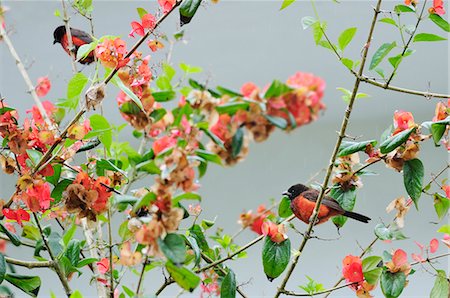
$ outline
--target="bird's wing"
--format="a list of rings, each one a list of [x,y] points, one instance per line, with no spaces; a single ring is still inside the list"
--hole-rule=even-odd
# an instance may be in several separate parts
[[[71,33],[72,37],[78,38],[79,39],[86,43],[91,43],[93,40],[91,36],[87,33],[81,30],[76,29],[72,28],[71,29]],[[80,46],[79,44],[78,46]]]
[[[325,196],[322,201],[322,204],[335,210],[344,212],[345,210],[340,206],[338,202],[331,197],[327,196]],[[301,194],[303,197],[311,201],[316,202],[319,194],[320,193],[316,190],[308,190],[310,191],[306,191]]]

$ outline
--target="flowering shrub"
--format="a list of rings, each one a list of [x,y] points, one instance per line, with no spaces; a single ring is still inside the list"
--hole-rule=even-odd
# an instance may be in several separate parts
[[[379,20],[382,0],[378,0],[369,36],[357,61],[343,55],[357,31],[356,27],[343,30],[335,45],[326,30],[326,24],[312,17],[303,18],[303,28],[312,28],[315,42],[333,53],[355,78],[354,90],[341,89],[347,107],[335,146],[320,191],[310,189],[275,200],[269,209],[263,203],[255,211],[244,211],[238,218],[243,230],[249,229],[256,234],[252,241],[242,246],[221,228],[211,232],[216,222],[202,218],[201,196],[197,192],[210,164],[231,166],[244,160],[249,153],[250,142],[265,142],[277,128],[288,133],[319,119],[325,108],[324,101],[325,81],[313,73],[297,72],[284,81],[274,80],[262,88],[251,82],[244,83],[238,91],[192,79],[202,68],[182,63],[177,66],[164,59],[156,61],[150,54],[173,46],[184,37],[182,31],[170,36],[156,31],[169,13],[179,10],[181,27],[190,22],[202,2],[198,0],[158,0],[159,8],[150,13],[143,8],[136,9],[140,18],[131,22],[130,38],[139,38],[133,46],[120,37],[110,35],[86,40],[87,33],[73,29],[63,35],[66,53],[77,53],[72,59],[73,77],[67,82],[67,98],[55,102],[39,100],[49,94],[51,87],[62,82],[41,76],[35,86],[27,86],[36,104],[23,116],[12,106],[14,100],[0,99],[0,134],[2,141],[0,164],[4,173],[17,177],[16,189],[9,199],[1,200],[0,245],[0,284],[0,295],[11,295],[6,281],[30,296],[38,296],[41,283],[40,276],[16,274],[13,266],[52,269],[59,279],[68,297],[82,297],[80,291],[72,289],[71,281],[76,275],[89,270],[100,297],[144,297],[149,291],[144,281],[146,271],[158,268],[168,274],[155,296],[173,283],[189,293],[198,288],[201,296],[246,297],[228,261],[244,258],[248,248],[263,240],[261,257],[264,273],[270,282],[286,273],[275,295],[313,295],[335,291],[343,287],[335,286],[328,290],[308,276],[308,283],[299,287],[308,294],[300,294],[286,290],[286,286],[309,240],[313,238],[313,226],[333,216],[333,223],[339,228],[345,227],[347,216],[367,222],[371,219],[353,211],[367,168],[382,161],[389,167],[402,174],[406,195],[396,194],[391,202],[385,201],[387,212],[397,211],[392,224],[374,224],[375,239],[360,256],[348,255],[342,261],[342,278],[358,297],[371,297],[378,284],[385,297],[399,297],[409,282],[413,282],[414,265],[429,266],[436,278],[431,297],[448,296],[448,282],[445,271],[434,266],[431,261],[438,258],[439,240],[433,237],[427,246],[416,242],[420,252],[401,249],[365,256],[379,239],[388,244],[408,238],[402,233],[412,204],[418,209],[421,195],[431,196],[434,209],[439,220],[447,216],[449,208],[450,185],[437,179],[448,170],[449,164],[426,185],[424,166],[419,156],[422,144],[428,141],[449,151],[449,96],[390,86],[391,82],[403,59],[412,54],[409,43],[443,40],[439,35],[416,32],[420,22],[427,20],[448,32],[443,1],[433,1],[432,6],[409,0],[392,8],[398,19],[387,17]],[[355,100],[368,95],[358,92],[361,82],[407,94],[441,98],[428,114],[430,121],[421,122],[408,109],[393,112],[393,124],[383,134],[380,141],[352,139],[346,133]],[[381,76],[374,79],[364,73],[377,20],[393,25],[399,30],[403,44],[402,53],[386,58],[394,70],[386,77],[383,60],[396,48],[396,43],[385,43],[372,53],[369,69]],[[291,208],[297,197],[302,199],[302,212],[310,219],[298,250],[292,249],[288,232],[295,225],[287,223],[294,218]],[[105,116],[93,110],[100,106],[111,84],[117,87],[114,94],[124,125],[113,126]],[[1,39],[9,49],[28,85],[32,83],[5,30],[4,16],[5,8],[0,7]],[[72,1],[71,9],[92,22],[92,1]],[[16,260],[10,244],[33,248],[36,261]],[[119,133],[126,125],[133,129],[132,136],[141,142],[137,149],[119,138]],[[95,59],[89,76],[77,71],[77,62],[89,56]],[[418,21],[413,29],[401,25],[400,16],[414,11]],[[126,272],[138,273],[137,289],[132,289],[121,280]],[[437,232],[443,232],[442,243],[450,248],[450,225],[442,225]],[[66,2],[63,0],[64,20],[68,23]],[[145,42],[149,45],[140,52],[137,47]],[[282,9],[295,1],[285,0]],[[139,180],[145,187],[134,187]],[[115,232],[113,222],[121,224]],[[81,229],[85,239],[78,239]],[[196,203],[185,206],[188,200]]]

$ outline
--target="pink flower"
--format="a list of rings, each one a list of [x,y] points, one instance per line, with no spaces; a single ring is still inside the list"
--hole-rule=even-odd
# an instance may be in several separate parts
[[[240,90],[241,94],[245,97],[250,97],[255,94],[260,91],[259,90],[258,86],[251,82],[247,82],[242,86]]]
[[[266,236],[269,236],[272,241],[278,243],[280,243],[284,241],[288,238],[286,234],[285,226],[282,224],[278,225],[270,221],[269,221],[262,223],[262,234]]]
[[[132,30],[129,34],[129,36],[134,38],[134,33],[138,34],[140,36],[144,36],[145,33],[144,28],[141,24],[135,21],[133,21],[132,23],[131,21]]]
[[[155,17],[151,14],[150,15],[149,13],[142,16],[142,26],[147,29],[154,29],[156,22],[156,21]]]
[[[411,112],[408,112],[400,110],[401,111],[395,111],[394,116],[394,125],[395,131],[394,129],[393,135],[394,135],[400,132],[408,129],[413,127],[415,124],[413,116]]]
[[[433,14],[444,15],[446,11],[445,10],[443,0],[433,0],[433,8],[432,6],[429,10],[429,13]]]
[[[157,155],[163,151],[173,147],[175,146],[177,142],[176,138],[175,138],[171,136],[163,136],[155,141],[153,144],[153,150],[155,155]]]
[[[35,88],[36,93],[39,97],[43,97],[50,91],[51,87],[51,83],[48,77],[39,77],[37,81],[37,85]]]
[[[160,5],[163,10],[164,15],[165,14],[171,10],[175,4],[176,0],[158,0],[159,5]]]
[[[36,124],[40,125],[44,124],[44,120],[37,106],[33,106],[31,110],[28,110],[25,112],[30,113],[31,113],[33,119]],[[49,101],[43,101],[42,104],[47,115],[51,118],[51,115],[58,109]]]
[[[450,235],[448,234],[444,234],[443,239],[441,240],[446,246],[450,248]]]
[[[430,251],[431,253],[435,253],[438,249],[439,245],[439,241],[435,238],[433,238],[430,242],[429,248],[430,246]]]
[[[50,191],[50,187],[49,183],[41,181],[36,182],[30,187],[26,191],[26,198],[25,202],[30,210],[34,212],[40,211],[44,211],[50,208],[50,202],[54,201],[54,199],[50,197],[51,192]]]
[[[443,185],[442,188],[445,192],[446,194],[446,196],[449,200],[450,198],[450,185]]]
[[[392,256],[392,261],[395,267],[399,268],[406,264],[408,262],[407,257],[407,255],[405,251],[401,249],[397,249],[394,253],[393,258]]]
[[[110,268],[109,258],[103,258],[98,262],[96,263],[97,265],[98,270],[100,274],[104,274],[108,272]]]

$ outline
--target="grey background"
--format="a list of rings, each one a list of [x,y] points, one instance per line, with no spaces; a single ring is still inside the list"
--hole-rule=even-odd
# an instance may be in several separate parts
[[[173,65],[183,62],[203,67],[205,74],[196,77],[237,90],[244,82],[251,81],[263,86],[275,78],[283,80],[297,71],[312,72],[325,79],[327,86],[324,99],[327,109],[319,121],[288,134],[278,131],[265,143],[250,145],[250,154],[244,162],[230,168],[211,166],[206,176],[200,181],[204,219],[216,219],[217,227],[223,227],[227,233],[234,234],[239,228],[237,221],[240,211],[254,209],[262,202],[269,206],[271,198],[280,199],[280,193],[293,183],[306,180],[327,165],[345,109],[338,87],[352,88],[354,79],[329,51],[314,45],[311,32],[302,30],[300,20],[302,16],[313,15],[309,2],[299,2],[280,12],[280,1],[223,1],[216,5],[207,4],[199,10],[198,16],[185,28],[187,43],[175,45],[172,57]],[[287,287],[290,290],[300,290],[297,286],[305,283],[307,275],[329,287],[341,276],[341,261],[346,254],[360,254],[359,244],[364,247],[373,239],[373,227],[380,221],[388,222],[394,217],[385,213],[386,205],[396,197],[405,195],[401,175],[378,164],[372,168],[381,175],[363,178],[364,187],[358,191],[358,200],[355,210],[371,217],[373,221],[366,226],[349,220],[338,241],[310,241]],[[61,9],[59,1],[3,1],[11,9],[7,14],[7,25],[14,29],[11,38],[19,54],[29,67],[29,74],[35,81],[39,76],[48,75],[53,85],[46,99],[55,100],[64,96],[66,83],[72,77],[69,59],[58,45],[52,46],[52,31],[62,22],[52,15],[55,9]],[[347,133],[356,136],[363,135],[363,139],[379,138],[381,133],[392,121],[392,115],[397,108],[413,112],[416,122],[420,123],[433,117],[436,100],[385,91],[363,84],[360,90],[372,96],[357,101]],[[448,45],[444,42],[429,44],[414,44],[415,54],[404,61],[393,84],[413,89],[426,90],[430,81],[432,91],[448,93]],[[346,51],[345,56],[357,59],[365,40],[375,1],[344,2],[337,4],[328,1],[317,3],[321,18],[328,21],[328,33],[335,41],[340,31],[357,25],[358,31],[354,40]],[[108,34],[122,35],[131,47],[132,41],[127,36],[130,30],[129,23],[137,18],[135,7],[144,7],[150,12],[156,8],[156,2],[119,1],[102,1],[95,4],[95,31],[97,36]],[[412,208],[407,217],[404,233],[411,238],[390,244],[379,242],[374,246],[374,253],[379,255],[384,251],[403,247],[408,253],[419,252],[413,241],[427,243],[431,238],[441,236],[434,232],[438,227],[432,199],[424,195],[420,202],[420,213]],[[238,283],[249,283],[242,287],[249,297],[272,296],[280,282],[280,278],[271,283],[266,280],[260,259],[261,245],[257,244],[248,250],[249,258],[226,263],[236,272]],[[32,106],[32,101],[9,53],[2,43],[0,47],[1,66],[0,91],[10,105],[19,108],[22,114]],[[447,153],[444,148],[435,148],[429,141],[420,153],[426,169],[426,181],[446,164]],[[418,272],[409,277],[410,282],[402,297],[427,297],[435,280],[431,275],[416,267]],[[55,274],[47,270],[38,270],[43,280],[40,296],[47,297],[52,289],[59,297],[63,293]],[[390,25],[378,24],[369,56],[384,42],[389,42],[399,37]],[[117,110],[115,100],[117,91],[110,85],[104,107],[106,116],[113,123],[124,123]],[[89,276],[87,272],[80,279],[74,278],[70,284],[88,297],[96,297],[95,286],[88,286]],[[146,277],[144,286],[148,293],[153,293],[162,282],[159,270],[154,270]],[[1,175],[0,197],[7,199],[14,189],[14,179]],[[326,238],[337,237],[332,223],[315,228],[316,235]],[[161,32],[171,33],[177,31],[177,15],[173,14],[161,28]],[[440,29],[429,22],[423,22],[419,31],[443,35]],[[80,16],[72,16],[72,27],[89,30],[87,22]],[[247,230],[235,240],[242,245],[256,236]],[[9,246],[7,254],[16,255],[16,250],[26,259],[30,252]],[[355,294],[346,288],[334,293],[333,297],[351,297]],[[125,283],[135,289],[137,277],[128,273]],[[162,294],[171,298],[179,291],[176,286],[171,286]],[[301,240],[299,235],[290,232],[293,248],[297,248]],[[383,9],[389,10],[401,1],[383,3]],[[442,258],[437,266],[447,269],[448,262]],[[294,222],[301,231],[306,227],[303,223]],[[410,16],[403,21],[408,24],[416,21]],[[378,286],[374,296],[383,296]],[[441,246],[438,253],[445,253],[447,249]],[[154,55],[153,62],[157,63],[160,55]],[[89,75],[91,69],[85,67],[84,72]],[[385,70],[391,70],[390,66],[384,65]],[[321,175],[315,179],[321,183]],[[127,139],[126,131],[121,137]]]

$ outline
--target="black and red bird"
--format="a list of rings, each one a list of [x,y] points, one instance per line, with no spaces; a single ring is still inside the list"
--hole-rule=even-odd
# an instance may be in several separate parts
[[[91,43],[93,40],[91,36],[87,33],[83,31],[78,29],[70,28],[71,36],[72,38],[72,42],[74,49],[72,50],[76,57],[77,52],[79,48],[83,45]],[[60,26],[55,29],[53,34],[54,38],[53,44],[60,43],[65,52],[70,55],[68,39],[65,26]],[[88,64],[92,63],[95,59],[94,58],[94,53],[92,50],[87,56],[79,61],[82,64]]]
[[[302,221],[308,224],[314,210],[317,199],[319,196],[319,191],[310,188],[302,184],[298,184],[291,186],[286,192],[282,193],[291,200],[290,207],[296,217]],[[322,200],[322,203],[319,209],[317,221],[315,225],[323,223],[327,221],[332,217],[339,215],[342,215],[367,224],[370,219],[369,217],[353,212],[344,210],[335,199],[329,196],[325,196]]]

